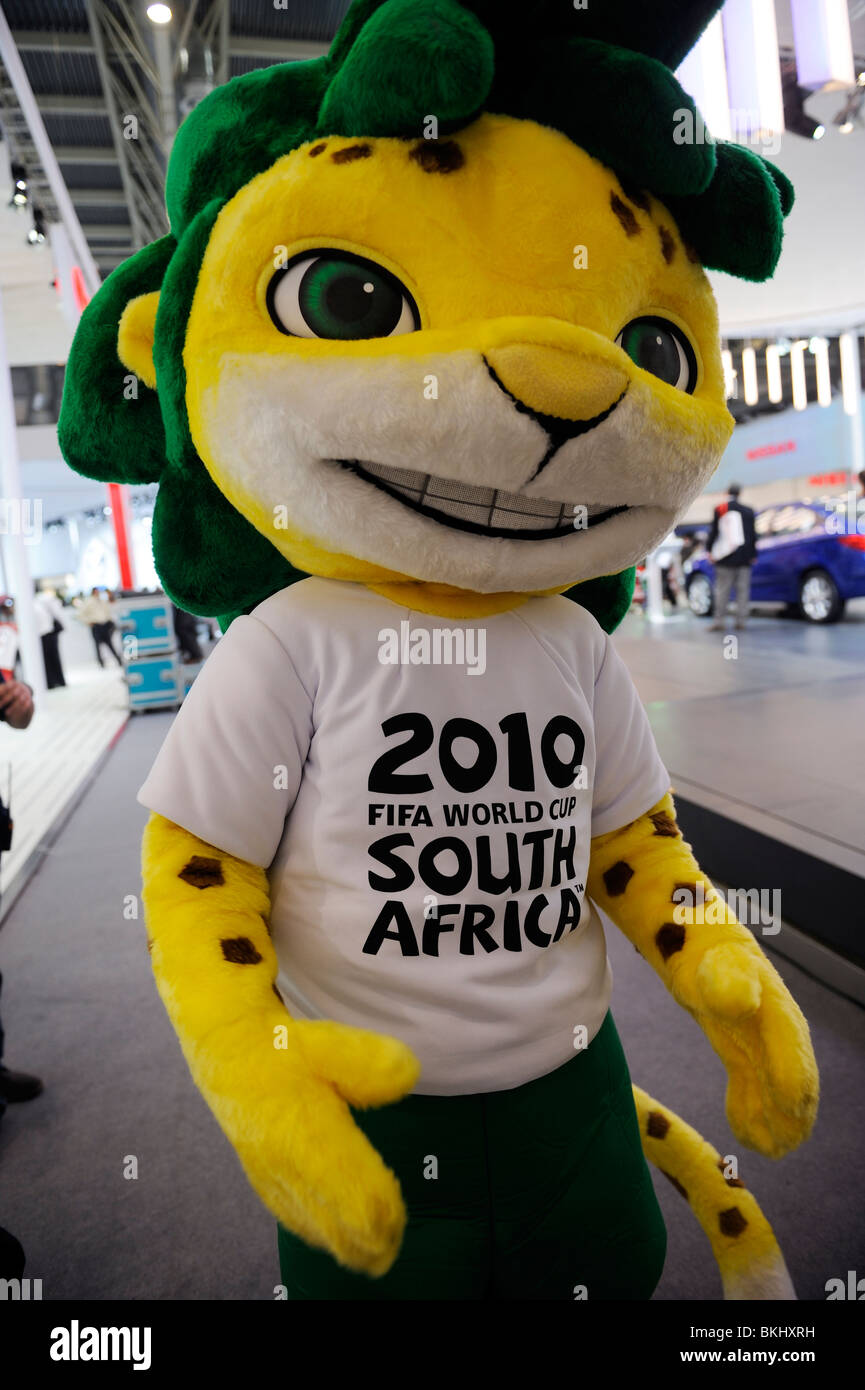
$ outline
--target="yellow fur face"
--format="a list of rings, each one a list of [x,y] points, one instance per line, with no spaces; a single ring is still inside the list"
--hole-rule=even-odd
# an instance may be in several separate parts
[[[487,596],[485,611],[628,567],[664,536],[716,467],[733,425],[724,402],[715,302],[703,270],[690,259],[671,217],[655,199],[624,191],[613,174],[559,133],[527,121],[486,115],[445,142],[333,138],[302,146],[247,185],[222,211],[211,235],[194,298],[184,352],[189,420],[194,444],[222,493],[295,565],[309,572],[367,582],[384,592],[444,595],[458,591]],[[626,333],[625,345],[655,342],[659,356],[630,355],[616,339],[636,319],[653,321]],[[661,364],[677,386],[645,368]]]

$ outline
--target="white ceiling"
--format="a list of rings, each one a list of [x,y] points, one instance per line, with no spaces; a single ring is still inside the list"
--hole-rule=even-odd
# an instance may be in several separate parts
[[[785,225],[785,238],[781,258],[773,279],[760,285],[719,274],[712,274],[724,335],[734,337],[820,332],[830,334],[865,325],[865,257],[862,238],[865,225],[865,127],[844,136],[831,119],[843,104],[843,93],[818,93],[806,103],[807,113],[827,127],[823,138],[815,141],[785,132],[779,152],[757,150],[781,168],[794,184],[797,199]]]

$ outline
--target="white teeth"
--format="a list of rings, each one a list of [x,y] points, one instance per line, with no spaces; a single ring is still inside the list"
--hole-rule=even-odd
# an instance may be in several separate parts
[[[386,484],[388,490],[403,496],[423,509],[493,529],[556,531],[565,533],[574,529],[574,519],[577,514],[577,504],[505,491],[406,469],[364,462],[356,465],[360,472]],[[586,504],[585,511],[587,520],[610,509],[606,504]]]

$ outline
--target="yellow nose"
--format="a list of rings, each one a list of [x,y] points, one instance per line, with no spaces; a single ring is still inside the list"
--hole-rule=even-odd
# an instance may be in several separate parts
[[[494,349],[484,354],[500,383],[512,396],[535,412],[575,421],[591,419],[608,409],[619,399],[627,385],[627,377],[620,369],[587,355],[554,347],[517,343]]]

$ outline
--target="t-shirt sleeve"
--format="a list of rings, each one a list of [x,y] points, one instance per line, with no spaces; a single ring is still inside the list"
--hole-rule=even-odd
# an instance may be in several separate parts
[[[237,617],[205,662],[169,732],[137,800],[218,849],[265,869],[271,864],[283,834],[285,822],[296,797],[312,735],[312,699],[286,650],[268,627],[254,616]]]
[[[645,813],[669,790],[670,778],[657,750],[648,719],[628,671],[609,638],[606,635],[600,669],[595,682],[593,707],[596,748],[596,761],[593,792],[592,837],[623,827]]]

